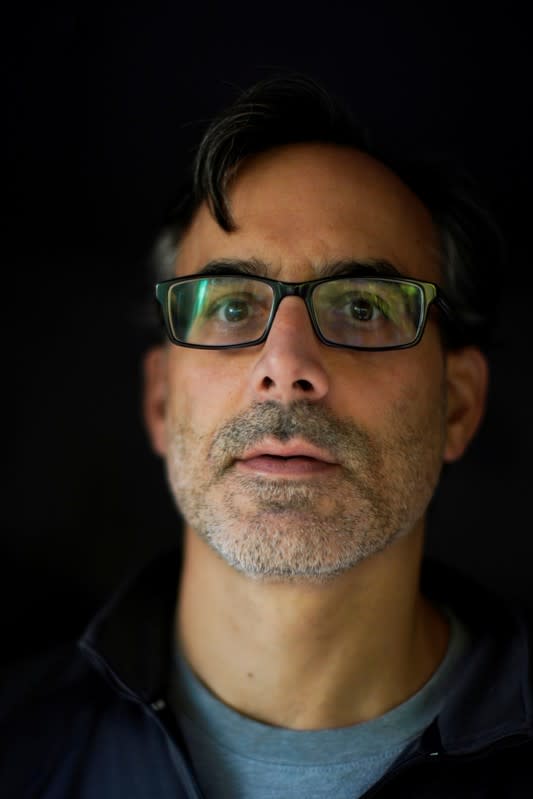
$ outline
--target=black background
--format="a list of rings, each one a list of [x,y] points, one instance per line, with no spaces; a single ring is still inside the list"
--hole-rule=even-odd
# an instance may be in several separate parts
[[[504,303],[498,347],[493,356],[490,400],[483,428],[463,460],[445,475],[433,507],[427,541],[429,554],[454,565],[503,594],[521,599],[533,607],[530,454],[531,289],[532,57],[527,3],[491,7],[479,4],[293,4],[67,3],[38,4],[20,5],[3,25],[7,82],[3,105],[6,159],[3,310],[5,319],[3,381],[5,439],[2,568],[2,616],[9,655],[41,647],[79,630],[124,574],[179,535],[179,525],[165,482],[162,464],[151,452],[141,423],[140,360],[146,342],[133,325],[128,298],[142,286],[144,261],[161,214],[171,198],[198,128],[242,87],[278,68],[308,72],[350,103],[363,122],[398,147],[451,155],[467,166],[481,184],[507,239],[512,270],[493,287]]]

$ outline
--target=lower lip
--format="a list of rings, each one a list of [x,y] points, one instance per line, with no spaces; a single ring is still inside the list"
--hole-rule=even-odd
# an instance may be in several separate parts
[[[336,464],[330,463],[312,458],[308,457],[295,457],[286,459],[272,456],[265,455],[243,460],[237,461],[236,465],[239,469],[244,471],[272,475],[279,475],[284,477],[299,476],[306,476],[316,474],[322,474],[336,468]]]

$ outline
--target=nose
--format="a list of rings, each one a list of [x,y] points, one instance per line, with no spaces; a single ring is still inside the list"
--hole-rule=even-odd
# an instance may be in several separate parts
[[[252,380],[252,389],[256,399],[261,400],[270,399],[285,403],[302,399],[317,401],[325,397],[329,389],[329,378],[323,364],[323,346],[315,334],[303,300],[296,297],[286,297],[281,301],[267,339],[262,347],[261,354],[253,369]]]

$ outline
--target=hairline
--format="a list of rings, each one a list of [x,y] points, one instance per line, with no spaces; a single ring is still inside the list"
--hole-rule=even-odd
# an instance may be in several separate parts
[[[340,144],[323,140],[310,140],[310,141],[294,142],[268,147],[246,156],[231,167],[222,177],[224,198],[227,199],[227,191],[230,181],[237,178],[241,167],[251,158],[293,146],[313,144],[329,147],[347,149],[364,155],[373,160],[392,174],[411,192],[428,214],[435,233],[436,245],[435,251],[431,252],[439,277],[439,283],[444,291],[450,289],[451,278],[457,273],[457,266],[460,260],[452,234],[435,217],[427,203],[419,195],[385,160],[362,148],[347,144]],[[157,283],[176,277],[180,252],[180,245],[192,226],[198,213],[204,205],[218,228],[224,229],[217,218],[212,207],[209,195],[198,200],[186,224],[180,227],[168,227],[156,239],[153,257]],[[230,225],[229,233],[238,231],[228,206],[228,221]]]

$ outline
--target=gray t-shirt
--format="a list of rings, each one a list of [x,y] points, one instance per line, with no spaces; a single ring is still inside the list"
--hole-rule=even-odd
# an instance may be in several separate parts
[[[274,799],[296,797],[310,799],[357,799],[379,780],[412,741],[418,738],[439,713],[454,682],[454,672],[470,646],[470,636],[461,621],[443,606],[442,610],[450,620],[451,632],[448,650],[438,669],[421,689],[407,700],[378,718],[351,726],[328,730],[298,731],[267,725],[244,716],[219,701],[196,677],[181,654],[177,652],[171,700],[190,751],[199,783],[206,799]]]

